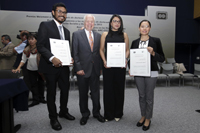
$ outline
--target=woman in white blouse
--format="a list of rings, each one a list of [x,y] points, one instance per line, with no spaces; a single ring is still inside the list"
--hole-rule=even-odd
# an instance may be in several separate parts
[[[33,102],[28,106],[30,107],[34,106],[40,103],[46,103],[46,101],[44,99],[44,79],[40,73],[38,73],[38,64],[40,56],[38,52],[37,51],[36,42],[37,44],[37,34],[30,33],[28,36],[28,42],[29,46],[26,47],[23,52],[22,59],[17,69],[11,71],[15,73],[18,72],[20,73],[21,68],[26,62],[27,60],[27,65],[28,73],[31,84],[31,90],[33,98]]]

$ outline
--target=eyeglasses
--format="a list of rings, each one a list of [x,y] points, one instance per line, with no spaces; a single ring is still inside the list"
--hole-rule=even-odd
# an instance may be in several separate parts
[[[68,12],[64,12],[60,10],[55,10],[59,13],[57,14],[62,14],[66,15],[67,13]]]
[[[120,25],[121,21],[119,20],[120,21],[114,20],[112,21],[115,23],[119,23]]]
[[[146,25],[144,26],[139,26],[142,28],[149,28],[151,26]]]

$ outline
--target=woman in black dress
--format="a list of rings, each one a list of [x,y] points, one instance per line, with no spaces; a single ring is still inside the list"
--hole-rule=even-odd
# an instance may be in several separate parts
[[[114,119],[118,122],[123,115],[124,97],[125,77],[126,72],[126,68],[116,67],[107,67],[107,63],[106,59],[107,53],[107,43],[111,42],[114,43],[125,43],[126,47],[125,49],[126,55],[125,53],[126,58],[125,60],[127,65],[127,61],[129,54],[129,42],[128,35],[124,32],[123,31],[123,23],[122,18],[118,15],[114,14],[111,18],[109,24],[109,31],[102,34],[101,39],[100,54],[103,61],[104,66],[103,71],[103,77],[104,95],[104,99],[103,97],[104,103],[104,116],[106,121],[109,121]],[[105,52],[104,54],[104,50],[105,48]]]

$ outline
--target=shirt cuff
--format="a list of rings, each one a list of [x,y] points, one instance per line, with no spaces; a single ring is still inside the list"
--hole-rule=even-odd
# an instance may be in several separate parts
[[[50,57],[49,61],[52,62],[52,59],[56,56],[51,56],[53,57]]]

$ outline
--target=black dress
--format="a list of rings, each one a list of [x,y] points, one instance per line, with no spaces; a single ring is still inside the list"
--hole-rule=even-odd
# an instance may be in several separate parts
[[[126,70],[127,69],[119,67],[109,68],[105,68],[104,66],[103,71],[103,77],[104,95],[104,99],[103,97],[104,103],[104,115],[105,119],[109,120],[113,120],[115,118],[121,118],[123,115],[124,97],[125,78]],[[105,58],[107,55],[107,43],[116,42],[114,43],[119,42],[119,43],[124,42],[124,37],[120,35],[118,31],[112,31],[112,36],[108,35],[106,36],[105,43]]]

